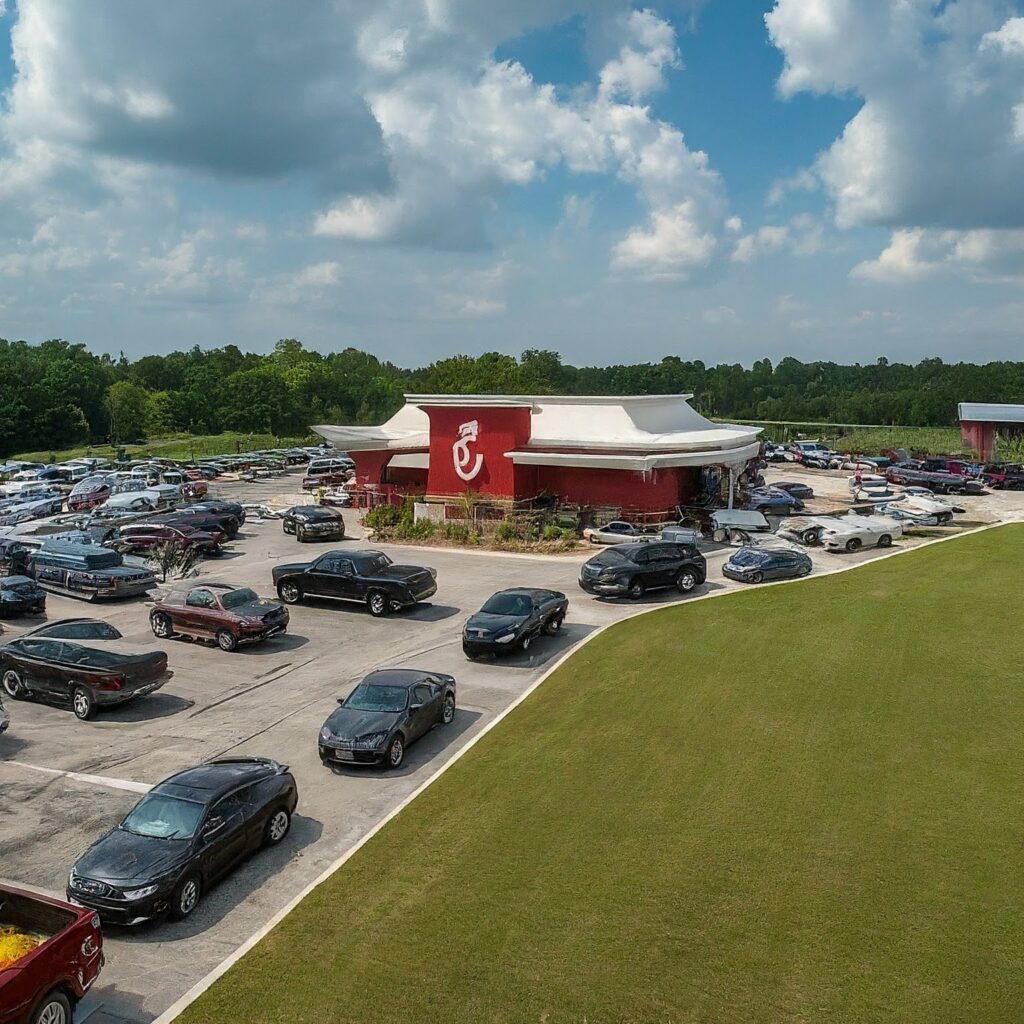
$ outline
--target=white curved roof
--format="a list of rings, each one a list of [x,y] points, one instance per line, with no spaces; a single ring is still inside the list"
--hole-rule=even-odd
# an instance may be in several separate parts
[[[711,422],[690,406],[688,394],[639,396],[517,396],[495,395],[406,395],[406,406],[379,427],[345,426],[317,426],[312,429],[344,450],[396,450],[429,447],[429,420],[426,407],[488,407],[529,408],[531,412],[531,437],[525,448],[507,455],[515,461],[539,462],[541,458],[519,459],[519,455],[534,449],[572,449],[640,452],[655,455],[696,456],[692,461],[658,462],[662,465],[699,464],[703,461],[750,458],[755,453],[761,428]]]

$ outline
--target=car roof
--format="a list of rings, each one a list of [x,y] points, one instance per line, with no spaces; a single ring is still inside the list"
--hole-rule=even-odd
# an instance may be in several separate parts
[[[390,668],[386,669],[380,669],[370,673],[362,680],[362,684],[373,685],[404,686],[408,687],[420,682],[431,674],[428,670],[404,668]]]
[[[154,787],[152,792],[209,802],[240,785],[267,775],[273,771],[274,763],[264,758],[228,758],[185,769],[169,777]]]
[[[549,589],[520,587],[522,588],[510,588],[495,593],[492,597],[503,594],[522,595],[533,597],[540,596],[549,596],[556,595],[559,593]],[[620,545],[617,547],[633,547],[633,545]],[[647,545],[637,545],[637,547],[643,546]]]

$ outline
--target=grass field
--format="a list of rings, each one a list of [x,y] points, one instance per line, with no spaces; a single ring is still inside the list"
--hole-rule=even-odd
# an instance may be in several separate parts
[[[125,445],[128,459],[139,459],[154,456],[183,460],[220,455],[234,454],[239,450],[244,451],[318,443],[318,438],[278,438],[272,435],[226,432],[221,434],[192,436],[187,434],[152,439],[141,445]],[[109,445],[92,445],[59,450],[46,450],[22,453],[10,457],[14,460],[40,462],[59,461],[89,456],[111,459],[116,458],[116,449]]]
[[[1024,663],[1013,635],[1023,610],[1024,526],[1011,526],[920,550],[854,572],[667,609],[614,627],[584,648],[185,1012],[181,1024],[396,1022],[794,1022],[1019,1023],[1024,1003],[1024,874],[1020,865],[1024,805]]]

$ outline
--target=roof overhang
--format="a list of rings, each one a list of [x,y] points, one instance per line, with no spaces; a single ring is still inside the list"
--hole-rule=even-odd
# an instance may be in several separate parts
[[[958,412],[960,421],[1002,423],[1024,423],[1024,405],[1018,404],[978,403],[959,403]]]
[[[744,446],[701,451],[642,453],[569,453],[517,450],[506,452],[505,456],[517,465],[532,465],[575,468],[619,470],[637,472],[647,472],[655,469],[677,467],[698,467],[712,465],[741,466],[759,454],[761,443],[755,442]]]

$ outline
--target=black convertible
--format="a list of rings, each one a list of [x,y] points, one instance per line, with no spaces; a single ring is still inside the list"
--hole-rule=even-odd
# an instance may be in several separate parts
[[[217,760],[179,772],[155,786],[118,825],[92,845],[71,869],[67,890],[68,898],[97,912],[106,923],[131,926],[168,915],[177,920],[191,915],[204,892],[219,878],[260,847],[274,845],[286,837],[298,797],[296,784],[287,766],[263,757],[237,757]]]
[[[465,623],[462,642],[464,653],[471,659],[484,654],[497,654],[515,649],[527,651],[534,639],[542,634],[555,635],[561,628],[568,610],[568,599],[564,593],[543,589],[519,588],[497,592]]]
[[[415,669],[385,669],[370,673],[325,721],[319,736],[319,753],[323,764],[384,765],[395,769],[401,765],[407,747],[438,724],[447,725],[453,721],[456,708],[456,681],[451,675]]]
[[[28,635],[10,641],[0,648],[0,681],[7,695],[15,699],[33,699],[70,707],[80,720],[91,718],[99,708],[121,704],[159,689],[169,677],[166,652],[158,651],[135,655],[109,647],[103,650],[68,641]]]
[[[312,596],[364,602],[371,614],[378,617],[386,615],[390,612],[424,601],[437,592],[436,571],[431,568],[408,565],[396,565],[382,552],[374,550],[355,551],[329,551],[312,563],[295,563],[276,566],[272,569],[273,580],[281,600],[288,604],[300,602],[304,597]]]

